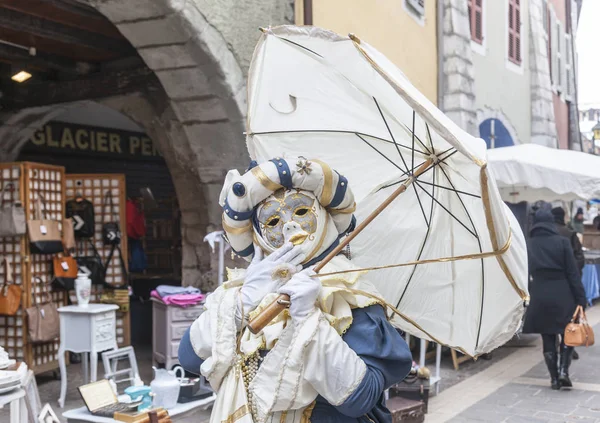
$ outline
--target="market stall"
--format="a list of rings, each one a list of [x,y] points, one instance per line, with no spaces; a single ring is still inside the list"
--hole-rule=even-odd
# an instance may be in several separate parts
[[[590,154],[575,151],[550,148],[534,144],[525,144],[516,146],[488,150],[488,163],[504,201],[515,204],[524,202],[533,203],[540,201],[553,202],[557,201],[568,202],[579,200],[591,200],[600,196],[600,157]],[[599,277],[600,266],[598,266],[600,251],[590,248],[585,249],[586,264],[583,270],[582,281],[586,291],[586,297],[589,303],[600,296]],[[586,237],[595,237],[599,234],[586,232],[593,229],[588,227],[584,236],[584,246],[592,244],[586,242]]]

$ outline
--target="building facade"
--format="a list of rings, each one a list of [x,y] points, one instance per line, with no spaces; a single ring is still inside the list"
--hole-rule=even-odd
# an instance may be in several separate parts
[[[436,2],[431,0],[378,0],[375,5],[368,1],[322,0],[313,0],[309,1],[296,1],[296,23],[300,25],[309,24],[331,30],[342,35],[353,33],[380,51],[399,67],[412,83],[435,104],[437,104],[438,67],[437,52],[437,36],[436,31],[437,13]]]
[[[469,132],[484,139],[490,149],[531,142],[551,147],[581,150],[576,102],[576,74],[575,70],[576,56],[572,34],[576,28],[578,5],[574,0],[443,0],[439,3],[442,8],[438,31],[444,35],[440,40],[440,70],[443,76],[440,88],[440,106],[452,119]]]

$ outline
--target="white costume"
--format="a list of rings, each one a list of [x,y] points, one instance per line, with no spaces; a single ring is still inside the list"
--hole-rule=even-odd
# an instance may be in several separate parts
[[[247,270],[230,270],[227,282],[207,298],[206,311],[191,326],[189,336],[194,351],[203,361],[201,371],[218,394],[210,422],[308,422],[316,399],[321,395],[333,408],[344,404],[364,380],[368,366],[341,337],[353,323],[353,310],[366,308],[378,303],[376,290],[359,272],[316,278],[310,269],[301,270],[323,258],[353,226],[354,199],[345,179],[323,163],[299,158],[297,163],[282,159],[276,159],[253,168],[243,175],[233,170],[228,175],[221,199],[224,208],[223,225],[234,251],[245,257],[256,256]],[[259,334],[253,335],[245,324],[274,300],[281,292],[290,295],[292,306],[275,319]],[[345,256],[336,256],[320,273],[326,273],[355,268]],[[263,251],[269,255],[262,260]],[[288,163],[296,163],[292,170]]]

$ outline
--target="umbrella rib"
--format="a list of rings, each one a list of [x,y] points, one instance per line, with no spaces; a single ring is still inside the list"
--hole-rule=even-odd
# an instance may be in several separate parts
[[[373,135],[360,132],[353,131],[335,130],[326,130],[313,129],[309,130],[297,130],[275,131],[253,132],[245,134],[250,136],[257,135],[270,135],[288,133],[332,133],[351,134],[360,135],[372,138],[385,143],[394,144],[403,148],[410,150],[408,146],[378,137]],[[417,150],[417,152],[425,156],[429,154],[422,151]]]
[[[428,152],[426,153],[430,155],[433,153],[429,149],[421,140],[418,135],[414,134],[416,141]],[[404,128],[409,132],[411,132],[409,128],[403,123],[401,123]]]
[[[422,188],[425,193],[431,197],[433,201],[434,201],[441,207],[452,217],[470,233],[476,238],[479,236],[470,229],[453,214],[442,204],[421,186],[418,180],[415,180],[414,183],[418,185]]]
[[[283,37],[279,36],[275,36],[279,39],[294,45],[312,53],[317,56],[321,58],[325,58],[323,56],[308,48],[300,44]]]
[[[396,141],[384,115],[378,103],[377,99],[374,96],[373,99],[379,112],[381,117],[394,144],[395,145],[399,155],[408,173],[409,169],[408,166],[400,150],[399,146]],[[413,143],[412,151],[414,155],[414,141]],[[414,166],[414,161],[413,163],[413,168]]]
[[[450,154],[446,157],[442,159],[439,159],[437,163],[435,163],[430,167],[423,172],[420,176],[421,176],[430,171],[430,170],[443,163],[450,157],[458,151],[455,150],[454,152]],[[406,179],[403,179],[398,181],[384,186],[377,190],[376,192],[378,192],[384,189],[397,185],[406,181]],[[436,185],[437,187],[442,188],[449,189],[449,188],[442,186]],[[424,181],[420,181],[420,182],[425,183],[430,185],[432,184]],[[401,172],[403,170],[399,168],[398,168]],[[401,175],[406,177],[406,174]],[[468,195],[469,195],[469,193],[464,193]],[[413,171],[415,170],[413,167]]]
[[[482,289],[479,322],[476,341],[475,348],[479,347],[478,346],[481,332],[481,328],[483,317],[483,310],[485,294],[485,271],[484,262],[481,258],[481,285]],[[454,190],[464,210],[474,229],[475,233],[477,233],[477,229],[461,197],[456,190],[454,185],[445,170],[441,166],[440,168],[445,177]],[[479,237],[477,237],[478,245],[481,254],[483,251],[481,241]]]
[[[432,150],[435,152],[435,148],[433,143],[433,139],[432,139],[429,127],[427,123],[425,123],[427,134]]]
[[[467,192],[448,187],[437,184],[433,184],[433,183],[420,180],[420,183],[426,184],[427,185],[434,186],[438,188],[447,190],[462,194],[473,197],[477,198],[481,198],[481,196]]]
[[[412,159],[411,165],[414,169],[414,158],[415,138],[415,125],[416,113],[413,108],[412,119],[412,132],[411,130],[412,136],[412,140],[411,161]],[[416,189],[415,187],[415,191],[416,193]]]
[[[397,303],[396,308],[400,308],[400,304],[406,293],[416,271],[418,265],[415,265],[412,270],[405,287]],[[418,255],[416,261],[420,260],[431,231],[431,225],[429,225],[426,233]],[[434,205],[435,204],[432,200],[431,205],[429,221],[432,221]],[[432,190],[432,194],[435,195],[435,185],[434,183]],[[435,183],[435,178],[436,173],[434,170],[432,178]]]
[[[359,138],[377,152],[384,158],[399,170],[402,172],[402,176],[404,176],[408,175],[408,169],[405,171],[393,161],[371,144],[364,138],[359,134],[355,133],[358,137]]]
[[[421,211],[422,214],[429,231],[430,223],[431,222],[429,222],[420,198],[417,191],[416,187],[412,184],[410,185],[412,185],[419,204]]]

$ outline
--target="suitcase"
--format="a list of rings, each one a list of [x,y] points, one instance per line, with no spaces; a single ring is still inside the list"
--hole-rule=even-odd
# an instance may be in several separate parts
[[[391,397],[400,397],[411,400],[423,402],[425,414],[427,413],[430,388],[430,381],[427,379],[421,379],[414,377],[408,376],[405,380],[391,387],[389,392]]]
[[[399,397],[393,397],[388,400],[386,404],[392,416],[393,423],[423,423],[425,420],[425,416],[424,403],[421,401],[416,401]]]

